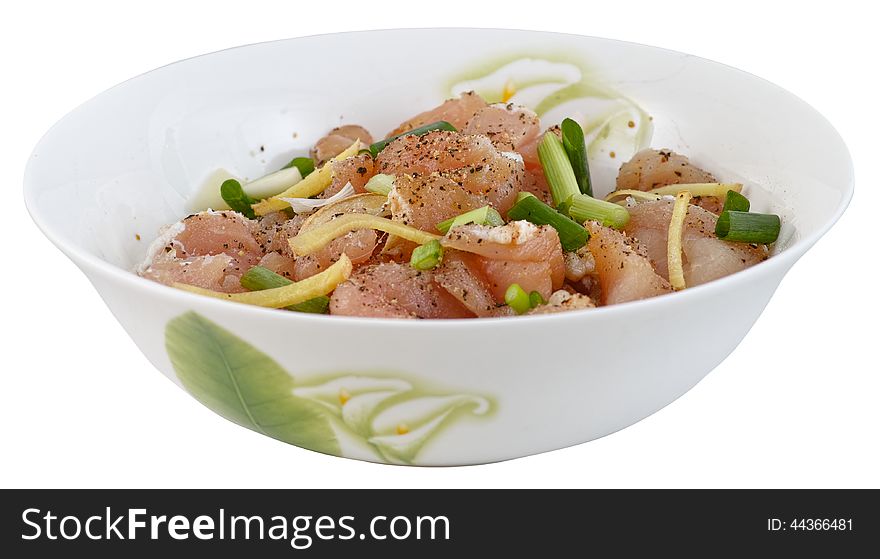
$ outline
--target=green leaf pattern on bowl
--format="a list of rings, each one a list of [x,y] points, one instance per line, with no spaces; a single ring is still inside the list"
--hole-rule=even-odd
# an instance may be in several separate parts
[[[294,445],[329,454],[403,464],[415,464],[419,452],[457,416],[467,411],[476,416],[486,416],[494,407],[488,398],[467,394],[441,394],[418,387],[416,382],[400,375],[350,374],[320,375],[307,382],[300,382],[267,355],[234,334],[194,312],[189,312],[171,320],[166,327],[166,349],[178,377],[189,392],[199,401],[220,415],[242,426]]]

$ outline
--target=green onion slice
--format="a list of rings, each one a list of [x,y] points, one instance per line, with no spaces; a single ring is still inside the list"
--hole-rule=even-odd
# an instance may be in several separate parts
[[[723,211],[716,224],[716,234],[718,238],[729,241],[762,244],[769,244],[775,242],[778,238],[781,226],[779,215],[732,211]]]
[[[562,203],[569,199],[572,195],[580,193],[576,177],[561,140],[551,131],[547,131],[538,145],[538,154],[543,170],[544,175],[548,183],[553,201],[557,207]]]
[[[504,221],[500,214],[493,208],[487,205],[474,210],[469,211],[452,218],[442,221],[435,226],[441,233],[445,234],[454,227],[473,223],[478,225],[499,226],[504,225]]]
[[[240,182],[235,179],[228,179],[221,184],[220,190],[221,196],[231,209],[242,214],[246,217],[251,219],[255,218],[255,213],[251,205],[259,201],[252,198],[244,191]]]
[[[240,284],[245,288],[251,291],[258,291],[281,287],[292,284],[292,281],[262,266],[254,266],[243,275],[240,280]],[[320,314],[325,314],[328,310],[330,299],[326,295],[322,295],[285,308],[293,311]]]
[[[750,208],[750,203],[748,199],[740,193],[733,190],[729,190],[726,195],[724,204],[722,209],[722,213],[725,211],[731,211],[748,212]]]
[[[428,270],[433,269],[439,265],[442,261],[443,255],[443,248],[438,240],[432,240],[415,248],[412,253],[410,263],[413,268],[420,270]]]
[[[296,167],[300,172],[302,178],[304,178],[314,171],[315,167],[314,162],[310,157],[296,157],[281,169],[286,169]]]
[[[546,304],[547,302],[543,297],[540,292],[536,291],[529,292],[530,307],[535,308],[540,305]]]
[[[327,314],[329,311],[330,298],[326,295],[322,295],[286,308],[298,312],[318,314]]]
[[[518,201],[508,212],[508,218],[512,220],[525,220],[537,225],[549,225],[555,228],[559,235],[562,248],[566,251],[574,251],[584,246],[589,238],[589,233],[584,227],[541,201],[533,195],[521,195]]]
[[[402,133],[372,144],[369,148],[371,155],[375,158],[388,144],[397,139],[404,136],[413,135],[420,136],[432,131],[441,130],[456,132],[457,130],[453,125],[445,121],[437,121]]]
[[[573,195],[558,208],[580,224],[586,221],[598,221],[606,226],[618,229],[623,228],[629,220],[629,213],[627,209],[617,204],[594,198],[580,193]]]
[[[395,175],[381,174],[382,173],[372,176],[364,186],[366,191],[387,196],[391,191],[395,179]]]
[[[517,314],[523,314],[532,308],[529,294],[518,284],[514,283],[509,286],[505,293],[505,303]]]
[[[589,196],[593,195],[588,161],[584,134],[583,130],[579,124],[570,118],[565,118],[562,122],[560,126],[562,134],[562,142],[573,170],[580,192]]]

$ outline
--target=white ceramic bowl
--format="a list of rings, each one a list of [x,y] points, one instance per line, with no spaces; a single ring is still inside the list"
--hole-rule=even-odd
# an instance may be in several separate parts
[[[588,441],[633,424],[678,398],[721,362],[745,336],[787,271],[837,220],[853,195],[851,160],[841,139],[825,119],[793,95],[761,79],[723,65],[681,53],[603,39],[526,31],[440,29],[380,31],[310,37],[241,47],[175,63],[120,84],[79,107],[55,125],[37,145],[26,172],[25,192],[28,208],[44,233],[84,271],[150,362],[203,403],[240,424],[299,446],[352,458],[422,465],[470,464],[509,459]],[[757,210],[778,212],[786,225],[774,256],[762,264],[717,281],[663,297],[587,311],[509,319],[410,321],[308,315],[263,309],[200,297],[144,280],[131,272],[160,226],[185,216],[186,200],[210,171],[222,166],[252,178],[272,169],[341,121],[361,123],[379,134],[448,96],[451,82],[483,64],[523,56],[578,62],[585,74],[627,95],[653,115],[653,146],[680,150],[726,179],[744,181]],[[676,349],[683,338],[689,341],[687,357]]]

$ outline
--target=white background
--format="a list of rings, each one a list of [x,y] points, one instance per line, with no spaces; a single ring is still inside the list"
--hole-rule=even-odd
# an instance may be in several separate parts
[[[2,207],[0,409],[0,485],[11,487],[683,487],[878,487],[880,480],[880,404],[878,302],[878,139],[877,20],[856,2],[809,3],[733,2],[528,2],[426,1],[409,1],[321,2],[167,2],[13,2],[2,8],[0,140]],[[856,197],[844,218],[789,274],[755,327],[735,353],[684,397],[653,416],[617,434],[573,448],[494,465],[439,469],[389,467],[331,458],[279,443],[228,423],[195,402],[150,366],[114,319],[83,275],[35,229],[22,203],[21,180],[29,152],[45,130],[73,107],[120,81],[172,61],[236,45],[304,35],[358,29],[426,26],[471,26],[529,28],[610,37],[676,49],[730,64],[771,80],[797,94],[827,116],[848,143],[856,166]],[[381,53],[362,53],[380,65]],[[297,71],[295,59],[279,71]]]

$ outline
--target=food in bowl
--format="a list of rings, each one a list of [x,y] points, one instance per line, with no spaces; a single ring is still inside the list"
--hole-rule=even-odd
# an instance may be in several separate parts
[[[734,350],[758,318],[789,269],[828,231],[845,210],[853,191],[853,171],[845,144],[826,119],[793,95],[768,82],[729,67],[686,54],[603,39],[537,32],[473,29],[418,29],[327,35],[258,44],[189,59],[131,79],[89,101],[56,124],[36,146],[25,177],[25,201],[38,226],[80,267],[151,364],[209,409],[256,432],[298,446],[347,458],[428,466],[475,464],[515,458],[586,442],[630,426],[681,397]],[[615,188],[621,162],[650,146],[672,149],[723,181],[741,183],[754,211],[780,214],[784,226],[769,259],[744,271],[666,296],[572,312],[487,320],[393,320],[279,311],[174,290],[131,273],[144,258],[150,236],[161,227],[209,207],[223,211],[219,186],[227,177],[205,180],[222,166],[243,180],[273,173],[340,124],[358,122],[375,133],[446,99],[474,89],[491,103],[503,101],[509,82],[517,89],[510,101],[534,108],[546,126],[573,117],[585,130],[594,195],[603,198]],[[244,192],[261,200],[281,190],[267,183],[241,182]],[[382,52],[382,65],[366,64],[355,52]],[[640,243],[663,242],[662,230],[652,238],[641,232]],[[291,60],[297,60],[297,72],[277,71]]]
[[[405,121],[377,142],[363,126],[352,124],[336,127],[315,143],[308,156],[298,156],[277,172],[250,182],[233,178],[207,186],[218,190],[226,207],[205,209],[163,229],[137,272],[144,277],[207,296],[299,312],[368,317],[436,319],[498,317],[588,309],[663,295],[724,277],[767,259],[780,231],[780,217],[751,211],[741,183],[724,183],[670,149],[642,149],[620,167],[614,191],[604,198],[594,196],[583,127],[571,117],[544,130],[536,112],[513,102],[489,104],[472,90]]]

